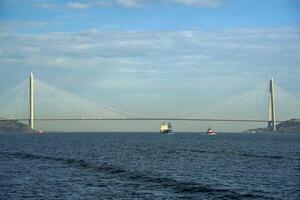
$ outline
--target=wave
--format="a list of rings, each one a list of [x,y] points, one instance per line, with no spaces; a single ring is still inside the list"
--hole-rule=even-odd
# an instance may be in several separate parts
[[[252,154],[244,153],[240,155],[246,157],[260,158],[264,158],[277,159],[282,159],[286,158],[291,159],[291,158],[281,156],[271,155],[262,155]]]
[[[16,157],[21,159],[25,159],[54,161],[69,165],[83,169],[91,170],[96,172],[109,174],[113,176],[117,176],[121,179],[126,179],[130,181],[134,181],[142,183],[148,183],[155,187],[163,188],[167,188],[172,190],[176,193],[185,195],[194,195],[198,193],[208,194],[213,195],[217,195],[217,197],[232,199],[258,198],[267,199],[271,199],[266,196],[249,193],[240,193],[233,190],[232,189],[220,188],[195,182],[178,180],[171,178],[165,177],[161,177],[150,172],[131,171],[124,168],[112,165],[106,164],[98,165],[94,165],[85,161],[86,160],[69,158],[55,157],[37,154],[31,154],[23,152],[17,152],[13,153],[5,152],[1,152],[0,154],[9,157]]]

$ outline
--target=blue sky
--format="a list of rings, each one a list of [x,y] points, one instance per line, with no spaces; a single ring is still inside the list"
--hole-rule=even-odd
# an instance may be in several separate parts
[[[26,27],[19,28],[19,31],[24,30],[31,32],[78,31],[92,28],[96,28],[100,30],[173,30],[192,29],[211,30],[227,28],[256,27],[262,27],[295,26],[299,24],[300,20],[299,16],[300,6],[300,2],[296,0],[275,0],[253,1],[227,0],[132,0],[103,0],[71,1],[67,0],[55,1],[41,1],[27,0],[23,1],[9,0],[1,0],[1,21],[6,22],[31,22],[33,27],[36,22],[36,31],[32,27],[24,28]]]
[[[274,77],[277,84],[295,96],[300,96],[300,26],[300,1],[294,0],[188,0],[92,0],[83,1],[69,0],[53,1],[29,0],[0,0],[0,91],[26,78],[31,71],[40,78],[79,95],[120,109],[156,115],[158,107],[164,115],[174,111],[179,112],[197,108],[234,95],[267,81],[270,77]]]

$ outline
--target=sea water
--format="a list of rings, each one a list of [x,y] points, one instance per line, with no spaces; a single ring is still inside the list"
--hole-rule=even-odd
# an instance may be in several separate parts
[[[5,133],[0,135],[0,199],[300,199],[300,134],[251,134],[225,133],[214,136],[192,133],[179,133],[168,135],[153,133],[47,133],[43,134]]]

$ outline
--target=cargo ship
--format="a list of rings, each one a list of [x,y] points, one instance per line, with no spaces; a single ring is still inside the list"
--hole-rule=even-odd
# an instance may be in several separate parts
[[[168,123],[163,122],[160,126],[160,133],[171,133],[172,131],[172,127],[171,123],[168,122]]]

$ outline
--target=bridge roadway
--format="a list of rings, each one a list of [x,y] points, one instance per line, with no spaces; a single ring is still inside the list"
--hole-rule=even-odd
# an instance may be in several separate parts
[[[88,118],[82,117],[80,118],[37,118],[33,120],[38,121],[207,121],[226,122],[269,122],[268,120],[260,119],[222,119],[202,118],[154,118]],[[30,119],[23,118],[19,118],[1,119],[0,117],[0,121],[9,121],[13,120],[22,121],[27,121]],[[275,122],[283,122],[283,120],[278,120]]]

